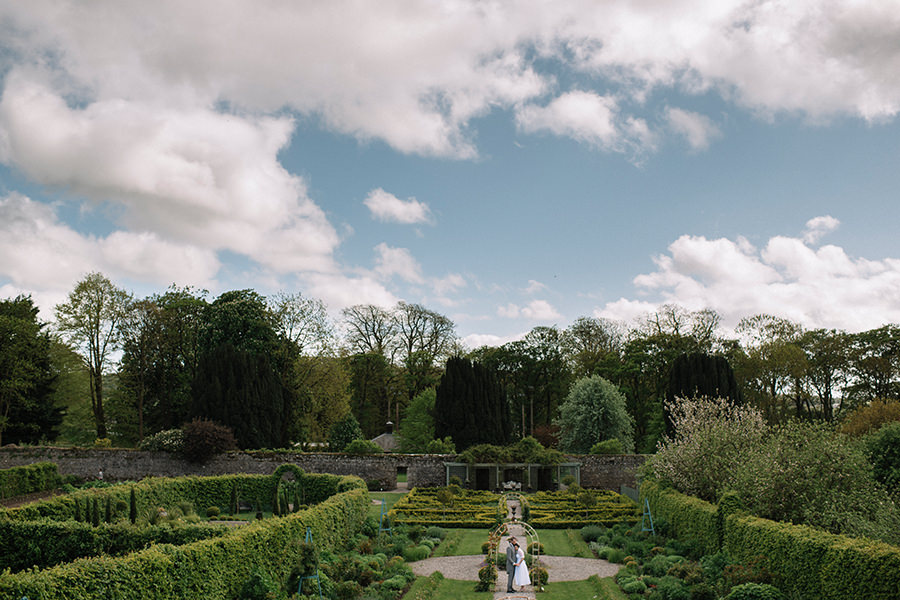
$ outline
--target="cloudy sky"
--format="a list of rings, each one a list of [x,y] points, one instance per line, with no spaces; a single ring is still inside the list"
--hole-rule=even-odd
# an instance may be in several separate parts
[[[351,304],[417,302],[452,318],[469,344],[505,341],[542,324],[564,327],[581,315],[630,320],[664,302],[717,310],[728,327],[741,318],[766,311],[807,325],[859,330],[900,321],[900,1],[854,0],[436,1],[117,0],[86,2],[0,0],[0,298],[30,292],[46,318],[85,273],[99,270],[140,297],[175,284],[206,288],[213,294],[249,286],[265,294],[283,290],[321,298],[335,314]]]

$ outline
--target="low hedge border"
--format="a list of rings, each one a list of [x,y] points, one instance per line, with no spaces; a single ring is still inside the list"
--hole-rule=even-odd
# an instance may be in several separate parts
[[[364,482],[357,477],[335,477],[337,494],[312,508],[286,517],[256,521],[237,530],[231,535],[180,546],[161,544],[120,558],[102,557],[82,559],[45,570],[29,570],[14,574],[4,573],[0,578],[0,597],[17,598],[28,597],[34,600],[139,600],[190,599],[229,600],[238,596],[241,588],[253,573],[260,573],[276,581],[284,581],[299,558],[307,526],[311,527],[315,544],[321,551],[336,549],[359,530],[366,516],[370,501]]]
[[[41,462],[25,466],[0,470],[0,499],[5,499],[55,489],[60,486],[62,480],[55,463]]]
[[[766,567],[775,575],[777,585],[791,597],[812,600],[882,600],[886,598],[900,598],[900,548],[877,541],[833,534],[807,526],[778,522],[747,515],[737,507],[730,496],[726,494],[717,506],[661,486],[653,481],[645,481],[641,487],[641,495],[649,501],[654,518],[666,520],[677,537],[693,540],[701,545],[704,553],[712,554],[721,549],[738,562],[748,562],[762,556]]]

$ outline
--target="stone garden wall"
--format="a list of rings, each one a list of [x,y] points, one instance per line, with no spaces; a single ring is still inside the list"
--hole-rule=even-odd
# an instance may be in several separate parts
[[[367,481],[378,480],[384,490],[396,488],[398,470],[406,470],[408,488],[445,485],[444,461],[453,460],[454,456],[390,454],[367,456],[355,456],[327,453],[257,453],[231,452],[221,455],[202,465],[190,463],[165,452],[151,452],[122,449],[96,449],[37,447],[0,447],[0,469],[47,461],[58,464],[60,475],[72,475],[85,479],[97,479],[101,471],[105,480],[140,479],[148,476],[171,477],[189,475],[212,476],[238,473],[259,474],[272,474],[280,464],[293,463],[309,473],[330,473],[340,475],[356,475]],[[582,486],[618,490],[621,484],[635,486],[634,469],[645,461],[641,455],[605,456],[579,456],[570,458],[582,463],[581,482]]]

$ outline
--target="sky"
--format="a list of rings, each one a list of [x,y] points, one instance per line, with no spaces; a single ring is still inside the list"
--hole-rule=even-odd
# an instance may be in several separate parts
[[[176,285],[209,290],[211,297],[230,289],[295,292],[324,301],[332,315],[354,304],[418,303],[451,318],[469,347],[515,340],[536,326],[566,327],[579,316],[634,321],[665,303],[719,312],[725,330],[760,312],[788,318],[808,328],[868,329],[900,321],[900,2],[893,0],[428,1],[120,0],[85,2],[0,0],[0,299],[30,293],[46,321],[84,275],[97,270],[140,298]]]

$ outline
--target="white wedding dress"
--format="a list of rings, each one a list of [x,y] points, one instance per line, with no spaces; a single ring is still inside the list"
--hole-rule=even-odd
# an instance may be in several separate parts
[[[524,557],[525,559],[524,551],[519,547],[517,554],[517,562],[515,567],[514,580],[514,584],[520,586],[526,586],[531,584],[531,582],[527,566]]]

